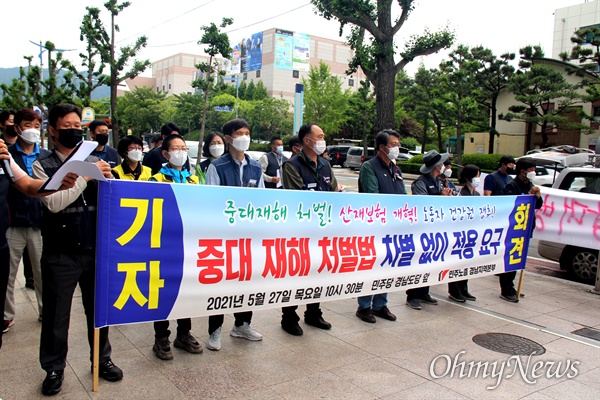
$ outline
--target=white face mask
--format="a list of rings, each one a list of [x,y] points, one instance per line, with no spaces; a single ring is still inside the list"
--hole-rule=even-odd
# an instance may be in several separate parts
[[[399,148],[397,147],[391,147],[393,148],[388,148],[389,153],[387,153],[388,158],[392,161],[395,161],[399,155]]]
[[[142,150],[130,150],[132,151],[128,151],[127,154],[128,159],[134,162],[138,162],[142,160],[143,155]]]
[[[32,128],[25,130],[21,132],[21,138],[28,144],[32,144],[37,143],[40,139],[40,131],[36,129]]]
[[[315,141],[315,146],[313,147],[312,148],[314,152],[318,155],[321,155],[326,149],[326,141],[322,140],[320,141]]]
[[[284,150],[284,147],[282,146],[277,146],[276,150],[277,154],[282,155]]]
[[[187,160],[187,155],[188,155],[187,151],[174,151],[172,152],[168,152],[169,156],[170,156],[169,161],[173,166],[182,167],[185,163]]]
[[[250,137],[245,135],[235,138],[233,138],[232,144],[235,149],[241,152],[245,152],[249,148],[250,142]]]
[[[533,180],[536,176],[536,172],[532,171],[533,172],[527,172],[527,175],[526,176],[529,181],[533,181]]]
[[[474,177],[476,178],[472,178],[471,185],[474,188],[476,188],[480,186],[480,178],[478,177]]]
[[[448,178],[450,178],[452,174],[452,169],[448,168],[444,170],[444,175]]]
[[[215,158],[219,158],[224,152],[224,145],[220,144],[221,145],[215,145],[209,146],[209,151],[211,155]]]

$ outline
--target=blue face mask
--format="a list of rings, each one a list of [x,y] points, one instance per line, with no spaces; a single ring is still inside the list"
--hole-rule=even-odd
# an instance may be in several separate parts
[[[284,150],[283,146],[277,146],[277,149],[276,150],[277,154],[282,155]]]

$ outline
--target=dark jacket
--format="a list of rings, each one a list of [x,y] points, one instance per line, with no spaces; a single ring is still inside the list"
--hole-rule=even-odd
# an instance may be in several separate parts
[[[111,169],[115,168],[119,163],[119,157],[117,151],[113,148],[105,144],[104,152],[97,152],[96,150],[92,151],[91,155],[99,158],[100,159],[106,161],[110,165]]]
[[[360,193],[371,193],[371,191],[366,189],[367,182],[363,182],[364,179],[370,179],[375,178],[377,182],[377,193],[392,194],[407,194],[401,171],[399,167],[393,161],[387,166],[379,157],[375,157],[365,162],[361,168],[361,172],[359,176],[358,185]],[[376,186],[374,181],[372,186]]]
[[[421,174],[411,185],[411,190],[413,195],[441,195],[441,183],[439,179],[434,177],[429,173],[425,174]]]
[[[8,193],[8,203],[11,227],[41,227],[43,208],[41,200],[27,196],[15,188],[11,186]],[[21,154],[15,145],[11,145],[8,149],[15,162],[24,171],[28,171]],[[39,149],[40,152],[37,156],[37,160],[47,157],[52,153],[45,149]]]
[[[96,230],[98,186],[96,181],[89,181],[83,193],[72,203],[60,212],[52,213],[45,206],[42,227],[42,234],[44,242],[44,252],[77,254],[78,253],[93,253],[96,246]],[[53,152],[48,156],[39,160],[40,164],[49,178],[53,176],[62,164],[57,155]],[[100,161],[97,157],[90,156],[85,161],[92,162]]]

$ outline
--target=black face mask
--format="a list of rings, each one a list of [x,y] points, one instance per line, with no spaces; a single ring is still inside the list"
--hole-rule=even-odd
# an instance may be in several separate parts
[[[511,175],[515,174],[516,170],[513,168],[507,168],[506,171],[507,175]]]
[[[98,142],[99,145],[106,145],[108,141],[108,134],[96,134],[95,141]]]
[[[72,149],[76,147],[78,143],[82,141],[83,135],[83,130],[74,128],[68,129],[58,129],[59,135],[57,141],[63,146],[69,149]]]
[[[12,137],[16,137],[17,135],[14,125],[5,125],[5,127],[3,130],[3,131],[7,136]]]

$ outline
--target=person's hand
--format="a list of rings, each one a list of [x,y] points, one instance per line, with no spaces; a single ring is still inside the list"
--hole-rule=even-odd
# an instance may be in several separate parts
[[[58,189],[61,190],[65,190],[74,187],[79,176],[73,173],[67,173],[69,174],[65,175],[62,181],[62,186]]]
[[[452,196],[453,194],[453,190],[450,188],[444,188],[442,191],[442,195],[447,196]]]
[[[541,197],[541,193],[539,187],[537,186],[533,186],[530,191],[529,194],[537,195],[536,196],[537,198]]]
[[[280,180],[280,177],[272,177],[272,183],[276,184],[280,182],[281,178]]]
[[[343,192],[343,188],[345,188],[340,184],[338,182],[338,192]]]
[[[9,156],[8,148],[5,143],[1,138],[0,141],[0,160],[6,160],[10,159],[10,154]]]

